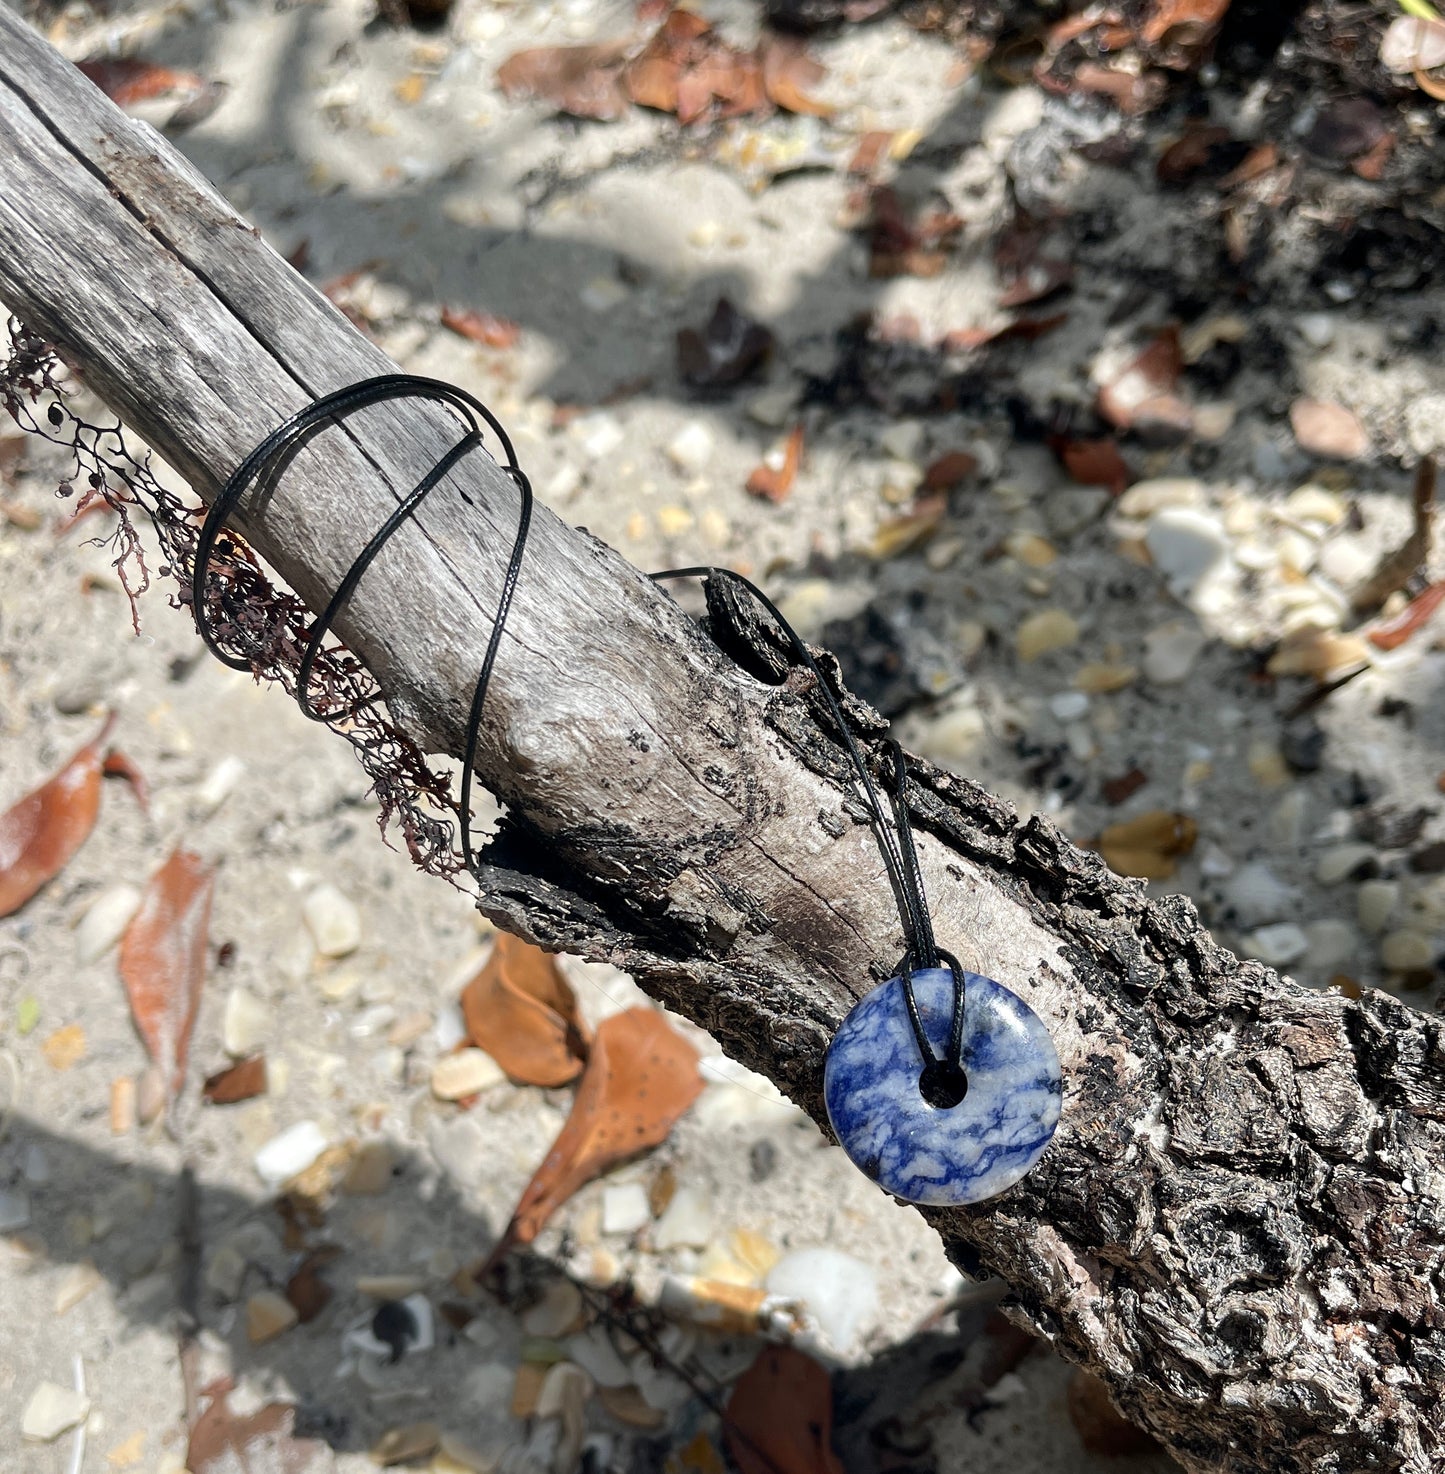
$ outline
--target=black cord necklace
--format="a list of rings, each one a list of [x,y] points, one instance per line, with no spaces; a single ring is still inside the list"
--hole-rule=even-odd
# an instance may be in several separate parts
[[[654,581],[696,577],[732,579],[763,607],[816,684],[855,774],[899,912],[906,947],[896,973],[865,996],[846,1017],[829,1047],[824,1072],[824,1099],[841,1145],[862,1169],[898,1197],[921,1203],[958,1204],[993,1196],[1021,1178],[1043,1152],[1058,1119],[1061,1091],[1058,1058],[1042,1021],[1017,996],[990,978],[969,972],[937,944],[906,800],[907,761],[898,743],[882,743],[880,768],[891,776],[888,810],[837,697],[810,650],[769,597],[743,575],[704,565],[652,574]],[[271,491],[294,455],[316,434],[365,407],[402,397],[442,402],[460,416],[466,432],[397,506],[356,557],[312,629],[298,671],[297,700],[305,716],[329,723],[355,715],[354,708],[320,711],[311,699],[312,675],[326,635],[385,543],[462,459],[483,445],[483,424],[496,436],[522,500],[517,526],[467,721],[459,804],[462,853],[471,873],[480,870],[470,823],[473,772],[485,702],[507,617],[519,582],[533,509],[533,491],[502,425],[480,400],[442,381],[402,373],[373,378],[319,398],[272,431],[232,473],[209,509],[197,541],[191,604],[202,638],[215,657],[234,669],[250,670],[258,652],[224,648],[215,631],[213,615],[239,629],[233,596],[223,583],[213,586],[209,571],[220,533],[252,484]]]

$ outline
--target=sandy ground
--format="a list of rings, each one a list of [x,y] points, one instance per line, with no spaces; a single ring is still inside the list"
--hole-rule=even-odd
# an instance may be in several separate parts
[[[1429,848],[1440,837],[1444,657],[1429,629],[1301,719],[1288,717],[1307,683],[1263,678],[1263,652],[1322,609],[1408,531],[1408,464],[1440,443],[1445,373],[1409,328],[1439,295],[1362,302],[1302,280],[1246,307],[1184,249],[1199,229],[1189,196],[1160,196],[1150,175],[1049,152],[1060,133],[1094,124],[1033,89],[956,81],[950,47],[890,19],[818,42],[833,122],[782,117],[712,137],[640,110],[617,124],[578,124],[500,97],[493,71],[515,49],[630,33],[630,5],[459,2],[447,28],[427,34],[372,25],[367,3],[331,5],[138,5],[99,21],[77,8],[44,25],[72,57],[131,51],[225,81],[225,101],[178,143],[285,254],[307,242],[307,274],[318,283],[365,268],[350,298],[399,362],[481,393],[510,427],[540,496],[647,568],[716,559],[761,575],[808,635],[869,610],[925,702],[901,719],[904,739],[1089,840],[1114,821],[1161,809],[1190,816],[1199,840],[1163,888],[1187,891],[1227,943],[1276,961],[1308,985],[1393,986],[1419,1007],[1438,1006],[1445,897]],[[404,1274],[440,1305],[455,1271],[491,1241],[564,1117],[567,1094],[498,1086],[469,1114],[431,1096],[429,1067],[451,1040],[459,978],[487,939],[465,898],[379,844],[359,768],[278,694],[206,661],[188,621],[151,596],[137,640],[102,550],[52,535],[54,468],[33,460],[8,493],[41,527],[0,526],[0,806],[42,779],[117,709],[116,740],[151,780],[152,814],[110,783],[94,835],[65,874],[0,929],[0,1088],[14,1108],[0,1145],[0,1453],[6,1466],[34,1474],[70,1469],[72,1439],[21,1445],[18,1419],[42,1378],[69,1385],[79,1356],[92,1400],[82,1470],[177,1470],[184,1453],[182,1388],[173,1329],[177,1171],[188,1159],[200,1178],[206,1367],[239,1378],[238,1407],[291,1399],[332,1445],[321,1466],[354,1471],[384,1428],[431,1418],[486,1456],[520,1468],[530,1431],[507,1411],[525,1330],[500,1308],[370,1380],[342,1363],[342,1336],[374,1307],[358,1280]],[[914,1213],[882,1200],[787,1102],[718,1059],[702,1103],[655,1156],[577,1194],[541,1242],[549,1255],[611,1254],[619,1275],[738,1271],[740,1230],[775,1254],[822,1244],[852,1256],[862,1323],[848,1336],[809,1343],[887,1400],[910,1337],[962,1284]],[[144,1067],[110,952],[79,961],[75,925],[96,898],[142,880],[181,838],[218,864],[213,968],[192,1051],[194,1076],[222,1065],[225,1011],[241,991],[273,1070],[268,1096],[234,1108],[184,1108],[175,1130],[111,1131],[112,1083]],[[840,330],[860,312],[917,318],[923,338],[1003,321],[989,242],[1022,196],[1092,222],[1066,323],[952,413],[910,413],[911,363],[899,359],[894,403],[802,405],[804,385],[837,369]],[[1037,408],[1092,402],[1091,372],[1189,289],[1201,321],[1266,342],[1222,388],[1194,390],[1225,429],[1181,447],[1131,452],[1148,477],[1122,500],[1072,485],[1043,446],[1017,434],[1008,395]],[[336,1297],[319,1318],[258,1347],[247,1340],[242,1302],[295,1267],[252,1158],[265,1141],[309,1120],[333,1143],[385,1143],[394,1168],[379,1196],[340,1196],[324,1224]],[[921,143],[899,172],[966,216],[965,243],[939,278],[876,281],[846,220],[846,159],[868,129],[916,130]],[[922,1469],[1092,1471],[1063,1407],[1067,1370],[1040,1352],[996,1388],[990,1411],[939,1415]],[[725,296],[772,327],[779,345],[766,377],[718,402],[694,402],[677,378],[674,337]],[[712,1245],[653,1251],[650,1235],[603,1232],[604,1193],[667,1168],[702,1195]],[[935,455],[972,451],[981,469],[926,549],[879,561],[867,551]],[[1320,464],[1297,448],[1284,415],[1297,392],[1338,400],[1359,415],[1372,447],[1352,463]],[[686,1400],[647,1440],[591,1406],[599,1467],[654,1467],[707,1420]],[[319,960],[301,918],[303,901],[326,880],[361,909],[362,945],[340,962]],[[746,475],[801,415],[809,454],[791,497],[776,507],[744,493]],[[498,311],[522,326],[515,348],[479,349],[438,326],[439,304]],[[637,1000],[627,978],[569,961],[568,971],[592,1020]],[[1073,633],[1035,660],[1020,658],[1020,629],[1050,609],[1068,613]],[[767,182],[737,158],[764,141],[818,164]],[[1114,694],[1075,689],[1087,661],[1136,671]],[[756,31],[755,9],[739,1],[701,7],[742,40]],[[44,1043],[73,1022],[85,1031],[82,1057],[56,1070]],[[849,1435],[849,1473],[880,1466],[877,1445]],[[1100,786],[1136,767],[1147,781],[1118,804]]]

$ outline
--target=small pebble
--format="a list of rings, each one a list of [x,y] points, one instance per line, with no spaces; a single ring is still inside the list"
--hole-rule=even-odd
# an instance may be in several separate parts
[[[253,1159],[254,1168],[267,1187],[273,1191],[312,1165],[328,1147],[327,1136],[315,1121],[303,1120],[270,1139],[256,1153]]]
[[[768,1138],[761,1138],[753,1143],[749,1149],[749,1169],[751,1180],[755,1183],[760,1183],[769,1179],[776,1171],[778,1156],[777,1147]]]
[[[56,1289],[54,1304],[54,1312],[58,1317],[65,1314],[103,1284],[103,1278],[90,1260],[83,1260],[67,1268],[62,1274]]]
[[[12,1233],[28,1227],[31,1221],[31,1207],[29,1194],[21,1188],[0,1188],[0,1233]]]
[[[372,1299],[385,1302],[405,1300],[409,1296],[420,1293],[424,1288],[424,1280],[416,1274],[380,1274],[359,1276],[355,1282],[357,1292]]]
[[[1363,455],[1369,448],[1369,438],[1358,418],[1348,409],[1336,403],[1301,396],[1292,403],[1289,414],[1291,426],[1299,447],[1311,454],[1329,459],[1352,460]]]
[[[1380,946],[1381,957],[1386,967],[1392,971],[1405,973],[1430,971],[1434,966],[1437,950],[1430,937],[1420,932],[1408,929],[1400,929],[1383,936]]]
[[[418,1461],[435,1453],[441,1444],[441,1429],[434,1422],[420,1422],[387,1429],[370,1448],[369,1455],[372,1462],[383,1468]]]
[[[198,787],[195,794],[195,805],[199,815],[204,818],[217,811],[235,789],[246,772],[246,764],[236,755],[228,755],[215,765]]]
[[[1137,678],[1139,672],[1135,667],[1126,665],[1090,662],[1082,666],[1076,674],[1073,683],[1076,689],[1086,694],[1108,694],[1125,688]]]
[[[633,1233],[649,1222],[651,1216],[645,1187],[640,1183],[626,1183],[607,1187],[602,1194],[602,1233],[609,1235],[625,1235]]]
[[[1358,944],[1358,935],[1351,923],[1335,918],[1325,918],[1305,924],[1304,930],[1310,944],[1303,960],[1306,966],[1321,973],[1336,970],[1352,958]]]
[[[917,461],[922,450],[925,437],[924,426],[918,420],[899,420],[891,423],[885,428],[879,438],[880,447],[892,458],[902,461]]]
[[[1187,678],[1208,642],[1208,637],[1200,627],[1191,621],[1175,620],[1150,631],[1145,637],[1142,666],[1145,677],[1157,686],[1179,684]]]
[[[1015,638],[1017,654],[1022,661],[1031,662],[1047,654],[1070,647],[1077,642],[1079,635],[1078,622],[1066,611],[1057,607],[1039,611],[1025,619],[1018,627]]]
[[[77,960],[83,965],[97,960],[119,941],[140,905],[142,892],[134,886],[119,883],[100,892],[88,907],[76,928],[76,944]]]
[[[1281,786],[1291,780],[1290,770],[1277,746],[1265,739],[1258,739],[1250,744],[1247,756],[1247,764],[1250,774],[1261,787],[1269,788]]]
[[[1241,945],[1247,953],[1272,966],[1279,967],[1293,963],[1305,955],[1309,948],[1309,939],[1301,926],[1291,922],[1282,922],[1261,927],[1241,939]]]
[[[765,391],[753,397],[747,405],[747,415],[756,422],[768,428],[782,428],[792,416],[797,397],[796,389],[791,384]]]
[[[711,1242],[715,1231],[715,1213],[710,1195],[702,1188],[685,1184],[678,1188],[655,1228],[654,1245],[661,1252],[681,1247],[704,1248]]]
[[[566,1343],[568,1357],[588,1373],[599,1387],[612,1388],[627,1386],[631,1381],[631,1372],[621,1358],[606,1327],[597,1325],[584,1332],[570,1336]]]
[[[86,1394],[47,1380],[41,1382],[29,1399],[22,1414],[20,1429],[23,1439],[29,1442],[44,1443],[52,1442],[62,1434],[81,1423],[89,1416],[92,1401]]]
[[[1379,935],[1385,930],[1398,902],[1400,890],[1398,883],[1386,880],[1369,880],[1361,884],[1357,893],[1357,912],[1360,928],[1369,935]]]
[[[261,1344],[279,1336],[298,1322],[299,1314],[295,1306],[279,1292],[268,1289],[256,1292],[247,1299],[245,1310],[245,1328],[248,1341],[252,1344]]]
[[[223,1048],[231,1057],[239,1059],[260,1051],[270,1040],[274,1026],[274,1016],[271,1007],[242,986],[236,985],[229,990],[223,1012],[222,1033]]]
[[[678,469],[686,474],[696,475],[707,467],[713,456],[715,444],[713,433],[706,423],[700,420],[690,420],[669,441],[666,448],[666,455]]]
[[[1375,864],[1375,852],[1371,846],[1357,843],[1345,843],[1332,846],[1322,851],[1317,858],[1314,870],[1314,877],[1318,884],[1328,887],[1337,885],[1347,880],[1361,878],[1367,870]]]
[[[1306,483],[1295,490],[1285,501],[1284,513],[1293,520],[1304,523],[1317,523],[1323,528],[1333,527],[1345,519],[1347,508],[1341,498],[1324,487],[1313,483]]]
[[[766,1288],[770,1293],[801,1302],[834,1348],[842,1352],[855,1345],[876,1320],[879,1309],[878,1279],[873,1267],[838,1250],[825,1247],[795,1249],[777,1263],[766,1278]]]
[[[328,958],[342,958],[355,951],[361,942],[361,917],[356,905],[333,884],[323,883],[310,892],[303,905],[303,920],[319,954]]]
[[[1145,533],[1145,544],[1155,567],[1163,577],[1176,598],[1186,602],[1200,583],[1225,565],[1229,557],[1229,543],[1222,525],[1215,516],[1187,507],[1165,507],[1151,517]]]
[[[489,1053],[477,1048],[466,1048],[438,1060],[432,1070],[430,1082],[432,1092],[440,1099],[451,1101],[463,1099],[480,1093],[502,1083],[507,1076]]]
[[[583,1300],[579,1288],[568,1279],[554,1279],[548,1283],[540,1300],[522,1314],[522,1328],[528,1335],[556,1339],[574,1330],[583,1317]]]
[[[1309,346],[1318,349],[1325,349],[1333,342],[1336,331],[1336,319],[1332,314],[1319,312],[1301,314],[1296,320],[1296,327],[1300,335]]]
[[[135,1103],[139,1120],[142,1125],[150,1125],[164,1113],[167,1102],[167,1093],[164,1079],[159,1069],[153,1065],[149,1065],[138,1076],[135,1087]]]
[[[1081,691],[1069,691],[1056,694],[1049,698],[1050,709],[1056,719],[1062,722],[1071,722],[1079,720],[1089,712],[1090,703],[1088,695]]]
[[[1223,888],[1224,897],[1241,926],[1252,928],[1279,920],[1291,912],[1299,900],[1296,891],[1282,880],[1262,861],[1252,861],[1240,867]]]
[[[1007,553],[1028,568],[1039,569],[1052,565],[1058,559],[1058,551],[1048,542],[1034,533],[1018,532],[1009,535],[1004,542],[1004,548]]]
[[[1043,504],[1043,517],[1048,530],[1055,538],[1066,539],[1098,521],[1112,501],[1107,491],[1084,488],[1064,488],[1051,493]]]
[[[1281,740],[1281,754],[1288,765],[1297,773],[1313,773],[1321,767],[1327,740],[1327,733],[1312,716],[1304,716],[1289,722],[1284,727]]]
[[[1190,478],[1156,478],[1138,482],[1121,494],[1115,505],[1117,515],[1129,519],[1147,519],[1167,508],[1190,508],[1202,506],[1206,497],[1206,488],[1201,481]]]
[[[349,1162],[339,1187],[343,1193],[354,1196],[369,1196],[381,1194],[392,1182],[396,1158],[391,1147],[385,1140],[372,1140],[363,1143]]]
[[[239,1298],[248,1266],[247,1258],[236,1245],[228,1242],[217,1246],[209,1256],[204,1273],[205,1284],[222,1302],[230,1303]]]

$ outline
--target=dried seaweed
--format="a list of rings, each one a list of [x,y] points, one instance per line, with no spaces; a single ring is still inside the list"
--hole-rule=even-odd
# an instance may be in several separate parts
[[[135,515],[143,511],[155,530],[163,560],[155,574],[176,580],[168,595],[173,606],[190,608],[197,536],[206,509],[198,502],[191,505],[154,478],[148,455],[137,458],[127,446],[120,423],[92,424],[76,405],[76,392],[52,346],[13,317],[7,325],[8,343],[0,342],[0,403],[21,429],[39,437],[71,458],[56,494],[70,498],[80,489],[77,514],[102,501],[118,517],[114,532],[92,541],[113,551],[113,563],[131,607],[133,628],[140,633],[139,597],[153,585]],[[457,804],[449,778],[431,768],[420,748],[389,719],[377,682],[363,664],[342,646],[323,650],[312,669],[310,693],[320,709],[348,714],[336,727],[356,751],[380,808],[378,822],[385,840],[395,824],[414,863],[426,873],[453,878],[465,867],[456,840]],[[212,626],[231,648],[246,649],[256,678],[276,681],[293,697],[314,617],[297,595],[274,586],[253,551],[237,536],[228,532],[217,546],[206,609]]]

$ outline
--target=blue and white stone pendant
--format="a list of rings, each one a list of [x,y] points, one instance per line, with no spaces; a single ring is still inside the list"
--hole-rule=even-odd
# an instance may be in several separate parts
[[[1058,1055],[1044,1023],[1020,998],[990,978],[966,972],[962,1061],[966,1090],[958,1101],[958,1084],[949,1089],[948,1068],[938,1063],[948,1051],[955,985],[948,967],[913,970],[912,985],[924,1031],[934,1048],[935,1060],[923,1060],[909,1017],[902,976],[891,977],[860,1000],[841,1024],[827,1051],[824,1074],[825,1108],[841,1146],[856,1166],[893,1196],[925,1206],[955,1206],[979,1202],[1003,1192],[1026,1174],[1049,1144],[1060,1114],[1062,1086]],[[930,1098],[954,1104],[929,1104]]]

